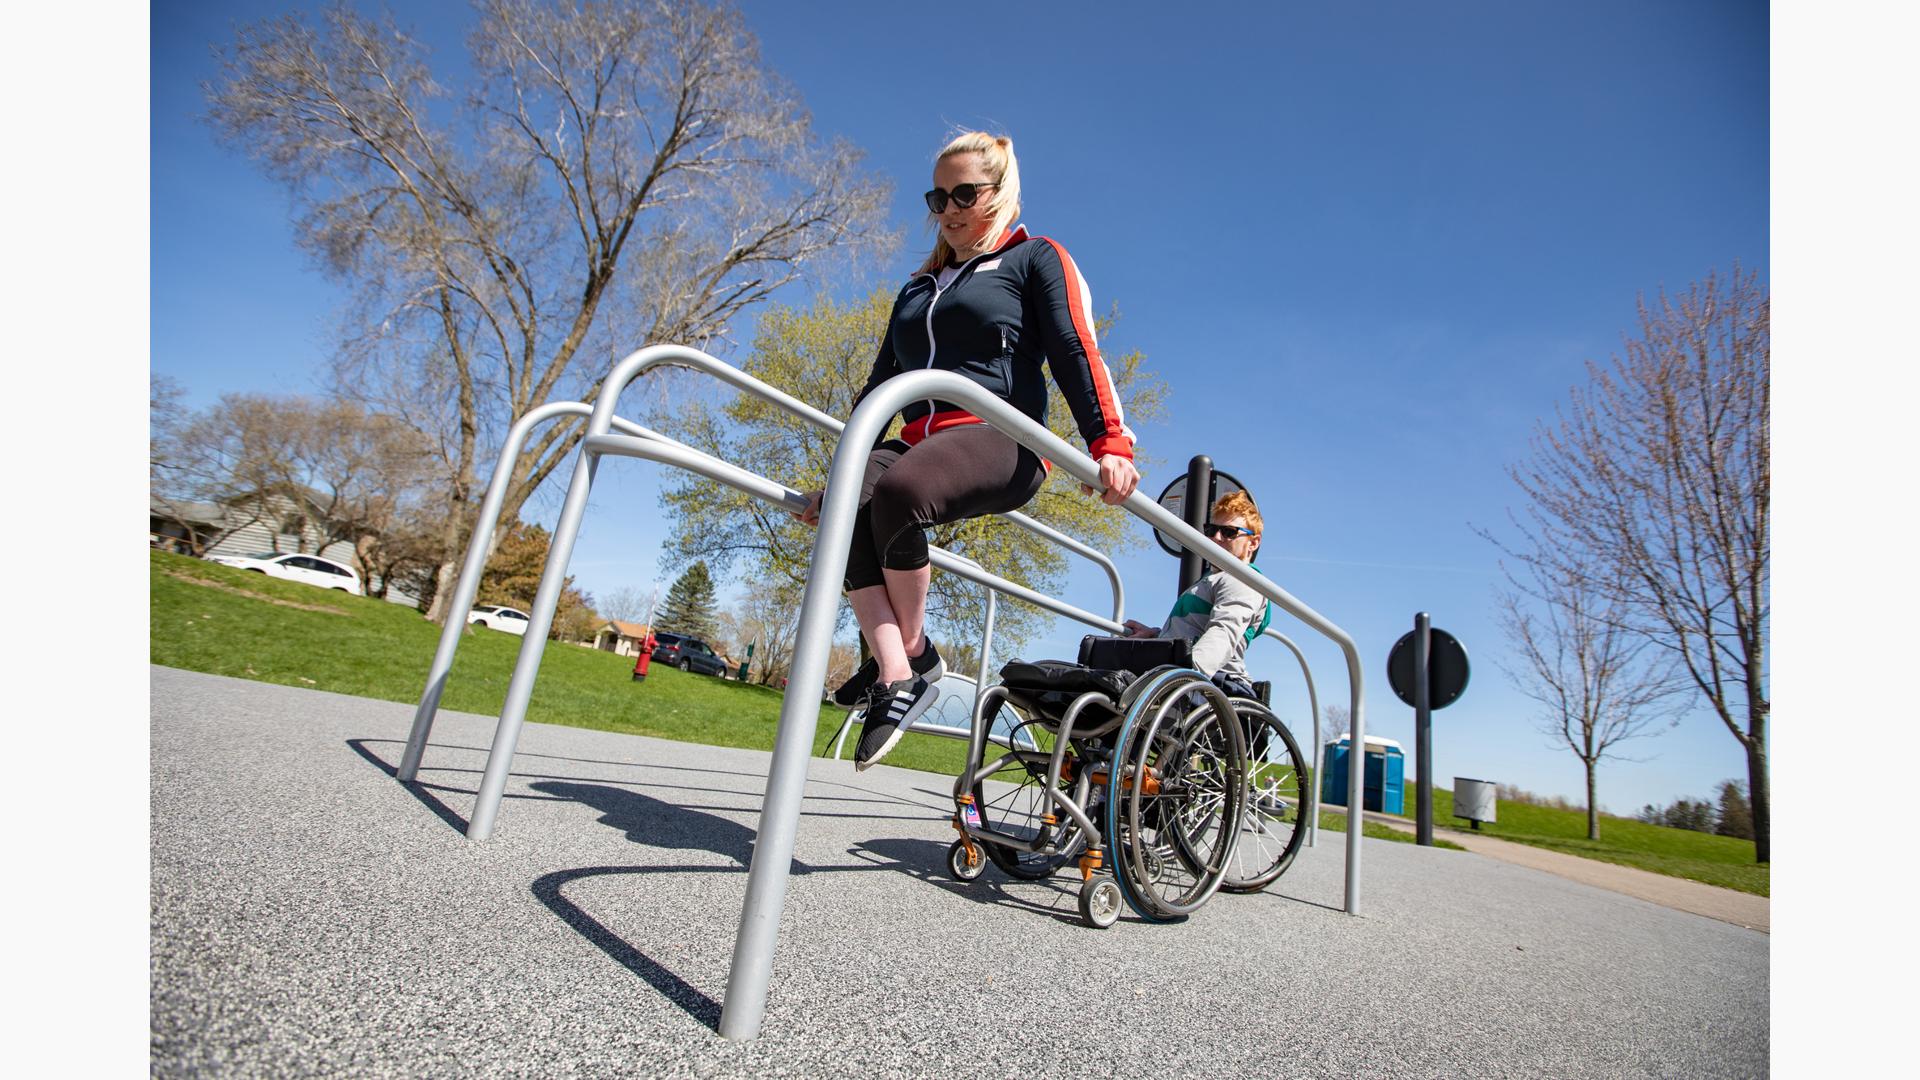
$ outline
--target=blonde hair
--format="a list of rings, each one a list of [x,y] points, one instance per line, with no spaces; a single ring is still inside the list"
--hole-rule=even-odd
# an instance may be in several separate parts
[[[1211,517],[1226,519],[1236,516],[1241,517],[1256,536],[1263,534],[1263,520],[1253,500],[1244,490],[1229,492],[1217,500],[1211,509]]]
[[[992,216],[987,235],[989,243],[996,243],[1018,217],[1021,209],[1019,172],[1011,138],[971,130],[955,137],[935,156],[935,162],[969,152],[980,155],[982,167],[994,187],[992,196],[984,204]],[[927,260],[919,272],[937,271],[955,254],[944,236],[940,236]]]

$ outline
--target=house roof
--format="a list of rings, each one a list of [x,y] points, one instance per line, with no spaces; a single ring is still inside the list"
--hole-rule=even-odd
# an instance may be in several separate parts
[[[645,637],[649,631],[649,627],[645,624],[612,620],[608,620],[606,626],[614,628],[621,636],[638,639]]]
[[[224,508],[209,503],[164,500],[150,493],[150,514],[200,524],[221,524],[227,515]]]

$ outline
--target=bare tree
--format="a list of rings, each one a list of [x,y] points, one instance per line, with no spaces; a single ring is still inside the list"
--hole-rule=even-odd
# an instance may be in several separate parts
[[[1589,385],[1575,391],[1553,422],[1538,425],[1529,458],[1509,472],[1531,502],[1514,521],[1522,541],[1503,550],[1551,579],[1582,577],[1582,584],[1618,607],[1620,622],[1675,655],[1681,669],[1745,751],[1757,862],[1770,862],[1767,733],[1769,706],[1766,648],[1770,605],[1770,301],[1765,287],[1736,265],[1728,282],[1711,275],[1679,296],[1640,303],[1640,332],[1609,365],[1588,364]]]
[[[803,587],[783,577],[767,576],[744,590],[738,602],[719,616],[722,636],[729,642],[732,658],[737,661],[745,658],[747,645],[757,643],[750,676],[762,684],[777,685],[790,673]]]
[[[442,525],[432,504],[404,505],[381,531],[363,535],[355,542],[355,557],[368,583],[368,595],[384,598],[391,587],[398,586],[408,594],[430,603],[437,581]]]
[[[152,453],[155,502],[178,509],[193,501],[219,504],[229,512],[221,532],[205,538],[209,542],[253,523],[267,524],[277,546],[282,535],[294,536],[297,549],[324,550],[338,541],[352,544],[360,571],[367,580],[383,565],[375,595],[383,595],[390,570],[417,558],[418,537],[428,523],[437,525],[444,512],[433,505],[428,466],[430,450],[421,434],[391,415],[370,412],[355,402],[231,393],[201,412],[172,411],[156,429]]]
[[[632,586],[623,586],[612,591],[598,606],[599,612],[607,618],[620,621],[638,623],[645,621],[657,598],[655,591]]]
[[[1322,745],[1330,745],[1351,731],[1351,711],[1348,706],[1334,705],[1322,706],[1321,731]]]
[[[184,522],[184,506],[195,501],[224,507],[225,517],[218,532],[202,536],[201,550],[235,531],[256,523],[267,525],[276,539],[283,534],[305,535],[295,517],[303,517],[310,441],[305,431],[305,414],[312,404],[301,399],[230,393],[208,408],[197,412],[175,411],[156,432],[152,457],[155,500]]]
[[[608,359],[647,341],[704,345],[725,333],[734,318],[831,253],[872,251],[883,243],[884,185],[863,174],[851,146],[818,139],[795,92],[762,68],[755,41],[737,13],[688,0],[618,3],[482,0],[469,41],[475,83],[453,101],[428,69],[422,44],[386,20],[376,26],[343,5],[329,9],[317,29],[293,15],[241,28],[208,95],[211,120],[226,141],[247,151],[296,194],[300,240],[333,273],[356,286],[359,302],[338,374],[342,387],[397,411],[436,439],[448,501],[433,617],[440,620],[479,499],[477,471],[512,419],[548,401],[593,395]],[[573,423],[540,433],[514,468],[503,511],[509,520],[576,445],[583,428]]]
[[[1521,661],[1513,666],[1501,665],[1516,688],[1543,707],[1538,728],[1579,757],[1585,772],[1588,839],[1600,840],[1596,774],[1601,760],[1622,758],[1616,747],[1629,740],[1659,733],[1656,724],[1675,715],[1675,695],[1687,688],[1675,683],[1672,666],[1647,655],[1653,647],[1649,639],[1626,628],[1611,594],[1589,588],[1587,574],[1543,579],[1544,569],[1535,565],[1526,581],[1514,581],[1515,589],[1498,597],[1498,623]]]
[[[295,399],[285,411],[295,457],[316,512],[314,518],[322,549],[338,540],[353,543],[359,560],[362,541],[394,533],[415,532],[420,524],[444,518],[445,508],[435,503],[431,480],[431,448],[426,437],[397,417],[367,410],[355,402],[336,400],[316,404]],[[361,558],[363,576],[372,568]]]

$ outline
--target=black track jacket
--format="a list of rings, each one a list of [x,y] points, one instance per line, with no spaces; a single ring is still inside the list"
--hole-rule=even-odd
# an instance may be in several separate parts
[[[1009,232],[998,247],[963,264],[957,277],[942,290],[933,272],[918,273],[900,290],[870,375],[855,404],[884,381],[905,371],[932,368],[955,371],[993,392],[1039,423],[1046,423],[1047,395],[1041,360],[1045,359],[1095,460],[1107,453],[1132,458],[1133,434],[1124,424],[1122,406],[1097,348],[1089,292],[1065,248],[1047,237],[1030,238],[1024,226]],[[901,438],[911,445],[945,428],[984,421],[947,402],[922,401],[906,406]]]

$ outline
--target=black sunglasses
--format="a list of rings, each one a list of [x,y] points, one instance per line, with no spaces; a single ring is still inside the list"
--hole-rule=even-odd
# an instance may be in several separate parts
[[[1202,526],[1203,533],[1211,539],[1226,540],[1244,536],[1256,536],[1252,530],[1241,527],[1211,523]]]
[[[937,187],[925,193],[924,198],[931,212],[938,214],[943,213],[950,201],[955,205],[963,209],[974,206],[982,190],[998,186],[992,183],[963,183],[955,185],[950,192]]]

